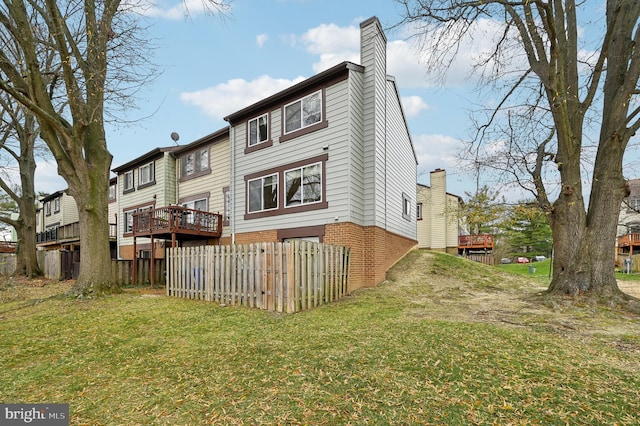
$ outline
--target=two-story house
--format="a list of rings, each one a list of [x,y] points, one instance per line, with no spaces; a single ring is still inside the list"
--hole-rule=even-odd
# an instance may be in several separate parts
[[[36,242],[38,246],[44,249],[62,249],[74,251],[75,246],[79,245],[79,219],[77,206],[74,199],[66,193],[66,191],[61,190],[43,197],[39,201],[39,205],[37,210],[36,227]]]
[[[417,244],[416,225],[416,158],[394,78],[386,74],[386,37],[377,18],[372,17],[361,24],[361,64],[343,62],[302,82],[230,115],[225,118],[229,123],[231,182],[230,233],[232,242],[282,241],[292,238],[302,238],[352,247],[350,289],[377,284],[384,280],[387,269]]]

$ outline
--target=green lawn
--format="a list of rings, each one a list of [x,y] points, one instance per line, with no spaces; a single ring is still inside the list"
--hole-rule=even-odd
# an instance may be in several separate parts
[[[395,282],[357,292],[343,301],[298,314],[282,315],[203,302],[152,296],[134,292],[83,301],[60,298],[36,302],[13,302],[0,304],[0,403],[69,403],[72,424],[88,425],[323,424],[423,424],[456,425],[460,424],[627,425],[640,423],[640,369],[628,368],[628,357],[638,358],[640,343],[631,336],[624,351],[604,341],[573,339],[545,329],[422,317],[418,309],[430,310],[428,305],[416,305],[416,296],[430,291],[428,276],[403,284],[407,289],[399,292]],[[494,269],[438,253],[445,262],[455,262],[451,269],[471,277],[476,270],[488,277]],[[490,286],[499,298],[498,282],[510,285],[501,274]],[[443,269],[432,270],[442,278]]]

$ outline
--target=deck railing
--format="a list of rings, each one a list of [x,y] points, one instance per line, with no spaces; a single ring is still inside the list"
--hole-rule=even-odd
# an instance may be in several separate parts
[[[494,238],[492,234],[482,234],[478,235],[465,235],[459,236],[459,248],[493,248],[494,242]]]
[[[640,233],[630,233],[625,235],[618,237],[618,247],[640,246]]]
[[[36,244],[54,243],[58,243],[72,240],[76,240],[80,238],[80,229],[79,222],[75,222],[70,224],[53,227],[36,234]],[[111,239],[115,239],[117,236],[117,224],[109,224],[109,235]]]
[[[160,208],[146,210],[138,212],[133,215],[132,233],[135,235],[147,235],[159,233],[187,232],[190,233],[215,234],[220,235],[222,230],[222,218],[220,214],[186,208],[178,206],[169,206]]]

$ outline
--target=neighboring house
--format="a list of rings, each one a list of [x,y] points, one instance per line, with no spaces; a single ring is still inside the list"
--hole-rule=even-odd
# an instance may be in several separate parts
[[[422,248],[445,252],[455,255],[459,254],[459,242],[461,213],[460,208],[462,201],[461,197],[446,192],[446,172],[441,168],[430,172],[430,186],[417,184],[417,224],[418,246]]]
[[[640,179],[632,179],[628,181],[629,191],[629,195],[625,198],[621,204],[617,230],[617,254],[640,254]]]
[[[73,252],[79,252],[80,248],[80,231],[78,210],[77,205],[74,199],[66,193],[66,190],[61,190],[45,196],[38,201],[38,206],[36,212],[36,243],[39,248],[45,250],[63,250]],[[112,257],[114,257],[116,241],[115,223],[116,218],[110,214],[109,218],[110,226],[110,241],[112,253]],[[116,180],[112,179],[112,185]],[[109,207],[111,213],[111,203]]]
[[[77,206],[75,200],[70,196],[65,191],[61,190],[44,197],[39,200],[39,208],[37,209],[36,232],[36,242],[39,247],[49,250],[56,249],[62,249],[73,251],[79,244],[79,219]]]
[[[618,223],[617,236],[621,236],[632,233],[640,233],[640,179],[632,179],[628,181],[629,191],[630,191],[629,196],[624,199],[621,205]]]
[[[145,225],[134,221],[134,214],[152,211],[159,207],[175,205],[176,201],[176,161],[172,153],[181,147],[175,146],[166,148],[157,148],[129,162],[115,168],[111,171],[117,174],[116,199],[115,204],[118,217],[117,222],[118,226],[117,233],[118,237],[117,258],[122,259],[134,259],[134,253],[136,258],[152,258],[152,244],[155,249],[153,257],[164,258],[164,241],[161,237],[156,241],[152,233],[145,233],[143,237],[134,242],[134,225]]]
[[[386,74],[386,37],[377,18],[373,17],[361,24],[361,64],[343,62],[304,81],[228,116],[231,149],[230,216],[231,240],[236,243],[267,241],[284,241],[295,237],[352,247],[349,291],[362,286],[372,286],[384,281],[387,269],[417,245],[416,224],[416,157],[402,108],[395,80]]]

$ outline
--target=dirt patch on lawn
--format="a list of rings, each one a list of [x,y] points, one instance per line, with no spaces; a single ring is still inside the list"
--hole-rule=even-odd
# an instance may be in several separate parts
[[[472,264],[462,259],[448,259],[454,262],[443,262],[438,254],[417,250],[390,271],[389,280],[383,285],[393,296],[407,299],[409,303],[406,315],[439,320],[488,323],[506,327],[547,332],[562,337],[584,340],[594,339],[617,348],[626,353],[633,353],[634,358],[640,355],[640,315],[618,306],[606,306],[570,299],[551,300],[542,296],[548,285],[532,278],[517,276],[486,265]],[[620,289],[629,294],[640,298],[640,282],[619,282]],[[622,360],[626,368],[640,372],[640,366],[635,362]]]
[[[41,277],[30,279],[23,277],[16,276],[14,277],[0,277],[0,304],[19,301],[36,300],[41,300],[68,293],[76,282],[72,280],[62,281],[48,279]]]

